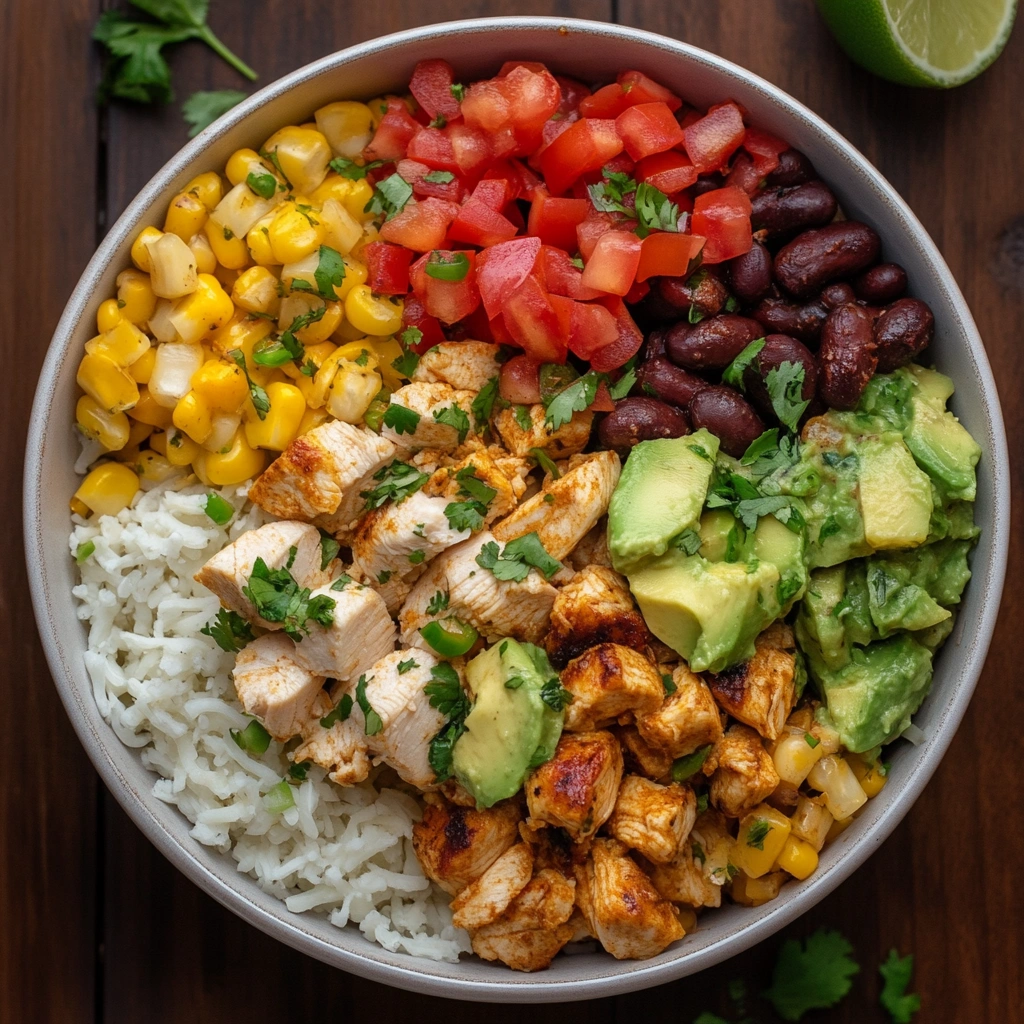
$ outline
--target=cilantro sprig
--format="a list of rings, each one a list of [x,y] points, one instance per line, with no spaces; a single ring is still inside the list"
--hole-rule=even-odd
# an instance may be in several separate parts
[[[255,639],[251,625],[240,615],[236,612],[221,608],[217,611],[216,618],[200,629],[200,633],[212,637],[222,650],[229,652],[238,652],[249,642]]]
[[[367,510],[378,508],[390,500],[399,503],[423,487],[429,478],[428,474],[421,472],[414,467],[395,459],[395,461],[375,472],[373,479],[379,483],[371,490],[359,493],[365,500],[365,506]]]
[[[878,967],[884,981],[884,985],[879,997],[881,1005],[891,1014],[893,1024],[910,1024],[913,1014],[919,1011],[921,1003],[921,997],[915,993],[907,994],[906,990],[910,983],[913,970],[913,956],[899,957],[897,950],[891,949],[886,961]]]
[[[270,410],[270,400],[264,388],[254,382],[249,374],[244,354],[239,348],[228,351],[227,356],[233,360],[242,370],[246,378],[250,396],[255,412],[260,420],[264,420]]]
[[[771,987],[763,993],[785,1021],[797,1021],[810,1010],[831,1007],[843,999],[851,988],[851,978],[860,971],[859,965],[851,959],[852,945],[837,931],[818,930],[803,943],[791,939],[783,944],[775,968]]]
[[[536,530],[507,543],[501,552],[497,543],[493,541],[485,542],[476,558],[476,562],[483,568],[490,570],[498,580],[522,582],[529,574],[531,568],[537,568],[545,578],[549,579],[562,568],[562,563],[550,555],[544,547]]]
[[[246,93],[232,89],[210,91],[202,90],[193,93],[181,106],[182,117],[189,126],[188,137],[192,138],[236,105],[246,98]],[[277,182],[272,175],[267,175],[273,182],[276,187]]]
[[[284,632],[297,643],[310,632],[308,623],[312,621],[326,628],[333,624],[333,613],[336,606],[335,600],[325,595],[312,596],[309,588],[300,587],[289,570],[298,550],[292,546],[287,566],[279,569],[270,569],[261,556],[256,558],[247,584],[241,590],[252,602],[257,614],[268,622],[280,623]]]
[[[386,221],[400,213],[412,197],[413,193],[412,187],[401,175],[396,172],[378,183],[372,197],[364,208],[364,212],[369,213]]]
[[[465,720],[472,708],[472,704],[463,689],[457,671],[448,662],[442,662],[431,669],[431,682],[424,687],[424,692],[428,696],[430,705],[441,713],[446,720],[445,724],[432,739],[428,753],[428,761],[435,774],[436,782],[441,783],[451,777],[454,744],[465,731]]]

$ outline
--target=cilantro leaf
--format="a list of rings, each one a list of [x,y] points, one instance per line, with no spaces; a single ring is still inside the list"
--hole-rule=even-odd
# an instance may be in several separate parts
[[[394,430],[398,435],[415,433],[421,418],[420,414],[397,403],[390,403],[383,417],[383,423]]]
[[[595,400],[600,378],[596,371],[591,370],[553,397],[546,407],[545,425],[550,429],[557,430],[571,420],[574,412],[584,412]]]
[[[661,677],[665,694],[669,696],[676,692],[677,687],[671,674],[667,673],[662,673]]]
[[[329,167],[343,177],[353,180],[363,180],[370,171],[384,165],[385,161],[381,160],[371,161],[364,164],[358,164],[348,158],[338,157],[330,161]]]
[[[688,555],[695,555],[700,548],[702,543],[700,535],[695,529],[689,528],[674,538],[672,542],[675,547],[683,551]]]
[[[255,639],[252,628],[248,622],[238,613],[221,608],[217,613],[215,619],[202,628],[200,632],[214,639],[221,649],[228,652],[238,652],[249,642]]]
[[[543,449],[538,447],[534,447],[530,449],[530,454],[536,461],[539,467],[551,476],[552,480],[557,480],[561,477],[561,473],[555,463]]]
[[[334,287],[340,287],[345,277],[345,264],[340,254],[334,249],[323,244],[319,248],[319,260],[317,268],[314,272],[314,276],[320,296],[326,300],[337,300],[338,296]]]
[[[648,183],[641,183],[636,187],[635,202],[635,211],[638,223],[637,234],[644,238],[652,229],[665,231],[678,232],[679,209],[677,204],[671,202],[665,194]]]
[[[410,564],[415,565],[423,563],[425,559],[425,551],[421,549],[413,550],[407,555],[407,559]]]
[[[624,203],[625,197],[637,191],[637,183],[623,172],[609,172],[606,166],[602,171],[604,180],[588,186],[588,192],[595,209],[602,212],[620,212],[631,218],[635,216],[635,210]]]
[[[349,718],[354,702],[350,694],[344,693],[335,707],[327,716],[320,719],[320,723],[323,728],[330,729],[337,722],[344,722]]]
[[[906,990],[910,983],[913,969],[913,956],[899,957],[897,950],[892,949],[886,961],[878,969],[884,980],[884,986],[880,994],[880,1003],[891,1015],[893,1024],[910,1024],[912,1015],[920,1010],[921,998],[917,993],[906,994]]]
[[[254,172],[250,172],[246,178],[246,183],[250,190],[264,199],[269,199],[273,197],[277,190],[278,182],[275,176],[268,172],[258,174]]]
[[[781,422],[792,432],[796,433],[800,419],[809,404],[809,399],[802,399],[805,376],[804,364],[786,361],[768,372],[765,382],[773,409]]]
[[[528,576],[531,567],[537,568],[548,580],[562,567],[562,563],[552,557],[543,546],[537,533],[534,531],[509,542],[499,556],[497,543],[493,541],[486,542],[476,560],[481,567],[491,570],[497,579],[520,582]]]
[[[527,432],[531,431],[533,427],[533,422],[529,407],[525,405],[517,404],[513,406],[513,413],[517,424],[522,431]]]
[[[321,559],[321,570],[325,571],[332,560],[337,556],[340,549],[340,544],[335,538],[325,531],[320,529]]]
[[[398,662],[397,669],[399,675],[404,674],[414,668],[420,667],[414,658],[410,658],[410,659]]]
[[[631,360],[626,366],[625,370],[618,380],[608,387],[609,395],[612,399],[617,401],[626,397],[629,393],[635,384],[637,376],[635,368],[635,360]]]
[[[367,500],[365,506],[367,510],[378,508],[390,500],[399,503],[422,487],[429,478],[428,474],[420,472],[414,467],[397,460],[375,472],[373,479],[380,482],[370,491],[361,492],[360,496]]]
[[[383,214],[383,219],[387,220],[395,216],[403,210],[413,195],[412,186],[397,172],[379,182],[371,199],[364,208],[364,212],[378,216]]]
[[[300,782],[306,779],[310,768],[313,762],[307,761],[303,761],[289,765],[288,774],[290,778]]]
[[[675,782],[684,782],[700,770],[711,751],[713,745],[709,744],[699,748],[690,754],[677,758],[673,763],[671,770],[671,777]]]
[[[246,98],[247,94],[238,90],[227,89],[215,91],[196,91],[184,102],[181,109],[184,120],[189,126],[188,137],[192,138],[215,121],[229,110]],[[271,182],[269,196],[254,187],[252,182],[247,180],[250,187],[264,198],[270,198],[276,189],[277,182],[272,175],[266,174],[259,178],[269,178]],[[249,178],[255,177],[250,173]]]
[[[754,360],[764,346],[766,339],[762,337],[751,341],[736,357],[723,372],[722,381],[744,392],[743,376],[746,369],[753,364]]]
[[[574,698],[572,693],[561,685],[558,677],[551,677],[544,684],[540,693],[541,700],[552,710],[556,712],[561,712],[572,702]]]
[[[257,557],[247,584],[241,589],[253,604],[257,614],[268,622],[280,623],[284,632],[298,644],[309,631],[308,622],[313,621],[326,628],[333,624],[333,612],[337,602],[325,595],[312,596],[309,588],[300,588],[288,568],[270,569],[261,557]],[[295,547],[290,550],[294,559]]]
[[[450,87],[450,93],[460,104],[465,94],[465,85],[458,83],[453,83]]]
[[[470,429],[470,424],[468,414],[460,406],[454,404],[438,409],[434,409],[433,418],[436,422],[450,426],[457,431],[459,445],[464,442]]]
[[[266,391],[259,385],[252,381],[247,368],[244,354],[239,348],[228,351],[227,356],[233,360],[242,370],[246,377],[251,400],[255,411],[260,420],[264,420],[270,410],[270,402]]]
[[[468,501],[449,503],[444,510],[444,514],[448,520],[450,528],[457,531],[464,530],[477,531],[483,527],[486,507],[478,501],[472,500]]]
[[[392,361],[392,367],[404,377],[411,380],[414,373],[419,363],[420,357],[412,348],[422,340],[422,330],[411,325],[400,334],[400,342],[403,347],[402,355]]]
[[[430,705],[436,709],[447,719],[446,723],[432,739],[428,753],[428,761],[439,783],[448,779],[452,773],[453,750],[455,743],[465,730],[465,720],[473,706],[463,690],[456,670],[448,662],[441,662],[431,670],[431,682],[424,687],[424,692],[428,696]]]
[[[445,184],[454,180],[455,176],[451,171],[435,170],[428,173],[423,176],[423,180],[432,183]]]
[[[850,957],[852,946],[839,932],[820,929],[813,934],[803,944],[797,940],[789,940],[781,947],[773,975],[772,986],[763,993],[784,1020],[797,1022],[808,1010],[831,1007],[844,998],[851,988],[850,978],[861,970]]]
[[[498,580],[520,582],[529,575],[529,567],[523,563],[515,560],[505,561],[500,556],[498,544],[492,540],[483,545],[475,560],[482,568],[489,569]]]
[[[476,467],[472,464],[464,467],[456,473],[456,480],[459,484],[459,495],[465,495],[476,500],[487,507],[497,494],[497,490],[489,486],[476,476]]]
[[[539,389],[542,404],[547,405],[558,394],[581,376],[572,364],[563,364],[547,363],[541,365],[538,372]]]
[[[429,600],[426,611],[428,615],[436,615],[448,608],[450,596],[448,592],[439,590],[435,592],[434,596]]]
[[[750,847],[763,851],[765,840],[774,827],[770,821],[763,819],[756,819],[748,830],[746,844]]]
[[[380,716],[372,707],[366,695],[366,690],[368,679],[364,673],[357,682],[355,699],[364,716],[364,733],[368,736],[375,736],[383,730],[383,722]]]
[[[474,399],[471,405],[471,410],[478,433],[488,425],[498,393],[498,376],[490,378]]]

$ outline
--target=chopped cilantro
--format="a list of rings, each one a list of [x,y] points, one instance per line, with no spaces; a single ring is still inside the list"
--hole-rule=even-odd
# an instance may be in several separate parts
[[[389,581],[393,574],[393,570],[381,570],[375,577],[378,584],[383,585]]]
[[[361,492],[360,496],[366,499],[366,509],[371,510],[380,507],[390,500],[399,503],[422,487],[430,477],[409,465],[396,460],[374,473],[373,479],[380,482],[371,491]]]
[[[572,419],[573,413],[585,411],[594,401],[600,381],[599,375],[595,371],[591,370],[553,397],[546,407],[545,425],[552,430],[558,430]]]
[[[247,368],[244,353],[239,349],[233,349],[226,354],[241,368],[246,377],[251,401],[258,418],[264,420],[270,410],[270,402],[266,391],[260,386],[252,381]]]
[[[635,211],[638,224],[636,232],[642,239],[653,230],[678,232],[679,209],[677,204],[671,202],[667,196],[649,183],[641,183],[636,187],[635,200]]]
[[[817,930],[803,944],[797,940],[788,940],[781,948],[773,975],[772,986],[763,993],[785,1021],[797,1021],[810,1010],[831,1007],[845,997],[851,988],[850,978],[861,970],[850,957],[852,946],[838,931]]]
[[[423,180],[431,183],[446,184],[454,180],[455,176],[451,171],[435,170],[424,175]]]
[[[498,392],[498,376],[490,378],[474,399],[471,406],[471,410],[478,432],[488,424]]]
[[[809,399],[802,399],[805,376],[804,364],[785,361],[779,367],[771,369],[765,378],[765,382],[773,409],[781,422],[791,431],[795,433],[798,428],[799,421],[809,404]]]
[[[475,561],[483,568],[488,569],[500,580],[520,582],[528,576],[531,566],[537,568],[548,580],[562,567],[562,563],[550,556],[543,546],[537,533],[534,531],[507,543],[500,555],[497,542],[490,541],[483,545]]]
[[[674,538],[672,542],[675,547],[683,551],[688,555],[695,555],[700,548],[702,541],[699,533],[691,527]]]
[[[324,530],[320,530],[321,560],[321,570],[325,571],[330,563],[337,555],[340,549],[340,545],[337,540]]]
[[[368,679],[364,673],[357,682],[355,699],[364,716],[364,731],[366,736],[373,736],[379,734],[383,729],[383,722],[380,716],[372,707],[366,695],[366,690]]]
[[[452,95],[461,103],[463,98],[466,94],[466,87],[459,82],[453,82],[448,88]]]
[[[397,403],[391,402],[383,416],[383,423],[394,430],[398,434],[414,434],[417,428],[421,418],[420,414]]]
[[[534,447],[530,449],[530,453],[537,462],[538,466],[551,476],[553,480],[559,479],[561,474],[554,462],[544,450],[538,447]]]
[[[746,844],[750,847],[763,851],[765,839],[774,827],[770,821],[763,819],[756,819],[748,830]]]
[[[900,958],[896,950],[892,948],[886,961],[878,969],[884,980],[884,985],[879,997],[881,1005],[890,1013],[893,1024],[910,1024],[913,1015],[920,1010],[921,997],[917,993],[905,994],[911,980],[914,959],[912,955]]]
[[[364,212],[378,216],[382,214],[385,221],[401,212],[412,197],[412,187],[400,174],[394,173],[378,183],[371,199],[364,208]]]
[[[397,671],[399,675],[404,674],[414,668],[419,667],[418,663],[412,658],[398,662]]]
[[[713,745],[709,744],[699,748],[691,753],[676,759],[673,763],[671,770],[671,776],[674,781],[679,782],[685,781],[698,772],[703,765],[711,751]]]
[[[352,577],[343,573],[333,581],[330,586],[330,590],[339,592],[344,591],[348,584],[352,583]]]
[[[303,761],[289,765],[288,774],[290,778],[299,782],[304,781],[307,777],[309,770],[312,765],[311,761]]]
[[[446,718],[446,723],[431,741],[427,759],[438,783],[446,781],[452,774],[453,750],[455,743],[465,730],[465,720],[473,706],[462,688],[457,672],[449,663],[443,662],[431,668],[431,681],[424,688],[430,704]]]
[[[622,374],[619,379],[609,386],[608,391],[611,398],[616,401],[625,398],[636,384],[636,379],[635,360],[631,360],[626,366]]]
[[[561,712],[572,702],[574,698],[572,693],[561,685],[558,677],[551,677],[544,684],[540,693],[541,700],[552,710],[556,712]]]
[[[349,718],[354,702],[350,694],[344,693],[332,711],[326,716],[320,719],[320,723],[323,728],[330,729],[337,722],[344,722]]]
[[[459,484],[459,496],[464,495],[478,501],[487,507],[497,494],[497,490],[489,486],[476,476],[476,467],[471,464],[464,467],[456,473],[456,480]]]
[[[452,530],[467,530],[476,531],[482,528],[484,524],[484,519],[487,509],[482,503],[474,500],[449,503],[443,511]]]
[[[513,406],[513,413],[517,424],[522,431],[527,432],[533,430],[533,423],[529,407],[521,404],[517,404]]]
[[[437,590],[429,602],[426,610],[428,615],[436,615],[448,608],[449,600],[449,592]]]
[[[422,549],[418,549],[411,552],[407,555],[407,559],[410,564],[415,565],[423,563],[425,559],[425,553]]]
[[[329,167],[343,177],[353,180],[360,180],[365,178],[370,171],[384,165],[385,161],[381,160],[372,161],[364,164],[358,164],[349,159],[340,157],[330,161]]]
[[[447,425],[456,430],[459,444],[464,442],[470,429],[470,424],[468,415],[459,405],[454,404],[438,409],[434,409],[433,418],[436,422]]]
[[[664,690],[667,695],[671,695],[676,692],[677,688],[675,683],[671,674],[667,673],[663,673],[661,676]]]
[[[333,624],[333,612],[337,602],[325,595],[312,596],[309,588],[300,588],[288,568],[270,569],[261,557],[257,556],[247,585],[242,587],[244,595],[251,600],[258,615],[269,622],[280,623],[284,632],[296,642],[301,642],[303,635],[309,635],[308,621],[312,621],[326,628]],[[292,547],[292,560],[296,549]]]
[[[751,341],[736,357],[723,372],[722,377],[723,382],[732,386],[741,391],[745,390],[743,379],[745,370],[753,364],[754,360],[764,346],[766,338],[762,337]]]
[[[222,650],[229,652],[238,652],[249,642],[256,638],[249,623],[238,613],[221,608],[217,613],[215,619],[202,628],[199,632],[212,638]]]
[[[404,330],[400,336],[400,341],[403,347],[402,355],[392,361],[392,367],[405,378],[411,379],[419,363],[420,357],[411,349],[422,340],[422,333],[418,327],[410,326]]]
[[[335,287],[340,287],[345,277],[345,264],[339,252],[327,245],[320,245],[319,250],[319,258],[318,265],[314,273],[318,293],[326,300],[337,300],[339,297],[335,291]],[[289,330],[295,330],[294,326]]]

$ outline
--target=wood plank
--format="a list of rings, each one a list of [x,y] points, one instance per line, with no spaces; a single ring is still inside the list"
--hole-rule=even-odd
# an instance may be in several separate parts
[[[0,276],[0,358],[10,377],[3,401],[5,428],[0,434],[0,470],[6,483],[0,495],[0,519],[5,525],[5,561],[0,600],[0,646],[6,663],[3,703],[10,729],[0,752],[0,950],[0,1021],[64,1021],[92,1019],[95,961],[95,776],[62,708],[43,657],[27,595],[26,573],[21,555],[21,477],[27,420],[38,370],[62,309],[96,242],[95,195],[96,113],[93,101],[95,66],[88,35],[99,8],[97,0],[68,0],[60,5],[4,4],[0,12],[0,118],[10,143],[0,167],[0,191],[7,199],[4,275]],[[43,965],[59,965],[58,976]]]

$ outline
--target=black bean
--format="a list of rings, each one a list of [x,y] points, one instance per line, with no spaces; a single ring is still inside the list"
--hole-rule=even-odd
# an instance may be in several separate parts
[[[684,409],[688,406],[694,395],[708,385],[707,381],[675,365],[663,356],[646,360],[637,371],[637,387],[640,394],[659,399]]]
[[[764,432],[764,424],[749,403],[735,390],[724,385],[714,385],[701,390],[690,402],[690,416],[695,430],[703,427],[719,438],[722,451],[736,458],[741,457],[752,442]]]
[[[790,237],[803,230],[828,224],[836,214],[838,206],[835,196],[822,181],[812,181],[787,188],[770,187],[756,194],[751,200],[752,206],[751,223],[755,230],[766,230],[770,239],[779,239]]]
[[[689,433],[689,423],[683,413],[669,405],[648,397],[629,397],[618,402],[615,410],[603,419],[598,429],[599,440],[603,447],[625,454],[635,445],[642,441],[663,438],[679,437]]]
[[[902,298],[890,305],[877,320],[874,326],[874,336],[877,346],[878,372],[890,372],[909,362],[930,344],[934,331],[934,316],[929,306],[921,300],[910,298]]]
[[[809,159],[802,153],[794,149],[789,149],[779,154],[779,166],[773,171],[767,175],[767,185],[772,186],[791,186],[817,179],[818,175]]]
[[[736,257],[726,263],[730,285],[733,293],[739,301],[745,305],[752,305],[760,301],[770,291],[772,284],[772,261],[767,249],[755,240],[751,249],[745,254]]]
[[[685,369],[694,370],[723,369],[753,340],[764,335],[761,326],[756,320],[734,314],[722,314],[692,325],[682,322],[669,329],[666,335],[666,353],[671,361]]]
[[[797,297],[808,298],[831,281],[852,276],[872,264],[879,257],[880,239],[876,232],[867,225],[854,221],[841,221],[803,232],[781,249],[774,258],[774,271],[776,279],[782,287]]]
[[[882,263],[871,268],[853,280],[853,289],[859,299],[874,305],[885,305],[896,300],[905,293],[908,282],[906,271],[896,263]]]
[[[820,394],[830,406],[840,409],[855,409],[866,386],[878,367],[877,346],[874,337],[874,321],[870,312],[856,303],[849,303],[832,310],[823,326],[818,357]]]

